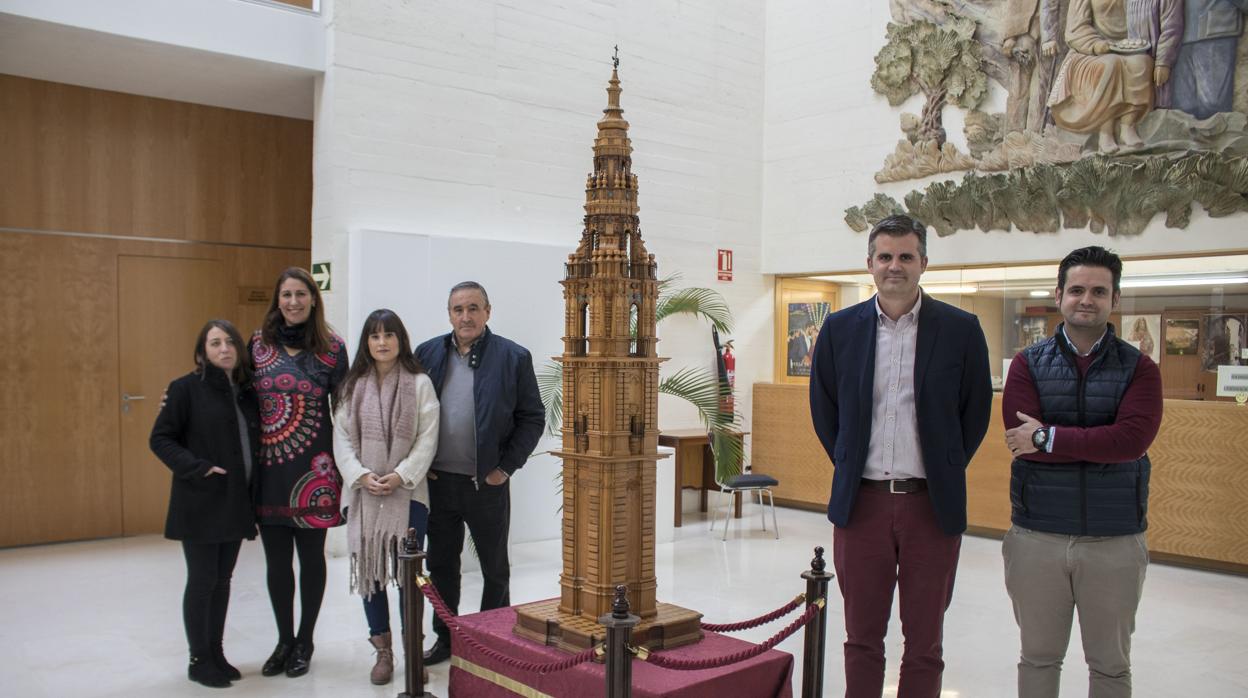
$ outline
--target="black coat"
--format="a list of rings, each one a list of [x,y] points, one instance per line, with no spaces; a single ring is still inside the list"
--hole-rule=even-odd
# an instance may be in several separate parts
[[[249,385],[238,389],[238,405],[246,419],[253,464],[251,482],[246,479],[238,421],[230,384],[223,370],[209,365],[203,375],[192,373],[173,381],[167,389],[167,402],[158,415],[149,440],[151,449],[173,473],[165,536],[170,539],[201,543],[229,542],[255,537],[254,494],[255,471],[259,468],[258,458],[260,423],[256,394]],[[204,476],[213,465],[226,470],[226,475]]]

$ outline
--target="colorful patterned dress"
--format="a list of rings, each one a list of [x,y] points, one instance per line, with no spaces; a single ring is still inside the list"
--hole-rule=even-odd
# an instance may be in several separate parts
[[[341,478],[334,462],[329,396],[346,374],[348,366],[345,344],[338,335],[331,335],[330,352],[318,355],[306,350],[292,358],[283,347],[266,345],[258,331],[251,339],[250,348],[255,368],[254,385],[259,398],[261,419],[260,478],[257,513],[260,524],[310,528],[328,528],[344,524],[340,510]]]

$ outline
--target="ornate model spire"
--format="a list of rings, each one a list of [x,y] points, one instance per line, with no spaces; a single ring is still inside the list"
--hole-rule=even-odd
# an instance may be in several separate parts
[[[657,447],[658,366],[655,333],[658,287],[656,262],[642,241],[637,213],[638,178],[631,171],[631,146],[621,104],[617,55],[608,89],[608,102],[594,142],[594,170],[587,175],[584,224],[579,246],[568,258],[564,280],[565,318],[564,353],[555,359],[563,363],[563,403],[562,448],[554,454],[563,458],[563,568],[560,577],[560,599],[517,607],[517,634],[574,651],[591,646],[604,632],[597,619],[611,612],[617,585],[626,585],[631,608],[643,621],[633,632],[633,642],[653,648],[678,646],[700,639],[700,613],[656,601],[654,530]]]
[[[624,261],[626,266],[619,268],[607,263],[594,267],[587,274],[601,276],[621,272],[629,276],[631,264],[650,265],[650,274],[654,274],[652,257],[648,255],[641,237],[638,216],[638,179],[631,171],[632,146],[628,134],[629,123],[624,119],[620,101],[621,89],[617,69],[613,69],[608,89],[608,106],[603,110],[604,116],[598,123],[598,135],[594,142],[594,171],[587,175],[586,185],[585,224],[580,245],[569,265],[597,260],[604,262]],[[618,68],[618,54],[613,61]],[[605,254],[595,255],[598,250]]]

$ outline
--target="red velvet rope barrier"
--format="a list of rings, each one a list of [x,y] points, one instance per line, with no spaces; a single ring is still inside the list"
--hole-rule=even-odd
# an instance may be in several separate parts
[[[782,607],[771,612],[750,620],[726,624],[701,623],[701,628],[706,631],[717,632],[733,632],[757,627],[787,615],[802,604],[805,600],[804,595],[800,595]]]
[[[665,669],[690,671],[717,668],[749,659],[758,656],[771,649],[790,636],[817,616],[821,609],[820,604],[809,604],[804,614],[774,636],[761,644],[733,654],[718,658],[710,658],[699,660],[684,660],[667,657],[659,654],[651,654],[643,660]]]
[[[597,648],[593,647],[558,662],[539,663],[519,660],[488,647],[469,635],[459,624],[454,622],[457,616],[451,611],[432,584],[424,584],[419,586],[422,593],[429,601],[435,612],[456,635],[476,651],[494,660],[521,671],[539,674],[545,674],[566,670],[591,660],[595,655]]]

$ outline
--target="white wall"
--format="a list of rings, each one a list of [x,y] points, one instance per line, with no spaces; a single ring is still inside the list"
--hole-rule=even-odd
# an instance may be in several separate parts
[[[562,351],[562,313],[534,313],[533,308],[560,307],[562,289],[556,282],[532,283],[531,277],[514,274],[516,268],[528,270],[539,279],[559,278],[566,252],[558,246],[459,238],[443,238],[384,231],[360,231],[350,234],[351,285],[345,288],[349,304],[349,319],[344,333],[353,356],[366,315],[385,306],[400,314],[414,345],[450,331],[446,307],[448,289],[457,282],[471,278],[486,287],[493,310],[489,325],[491,330],[530,349],[536,367]],[[537,448],[539,454],[531,458],[512,481],[513,541],[520,542],[557,538],[560,533],[558,474],[562,463],[543,453],[559,446],[557,440],[548,436]]]
[[[329,22],[327,71],[319,87],[315,134],[313,260],[335,262],[335,288],[352,288],[349,238],[351,230],[391,230],[435,236],[576,247],[582,226],[585,174],[592,169],[592,143],[605,101],[612,45],[620,44],[622,101],[635,149],[633,171],[639,176],[642,232],[664,275],[680,271],[685,285],[713,286],[725,294],[737,318],[738,383],[747,412],[751,383],[771,379],[771,280],[760,274],[759,199],[761,193],[763,6],[762,0],[539,0],[516,3],[481,0],[426,0],[401,4],[380,0],[336,0],[323,8]],[[664,373],[686,365],[712,366],[713,354],[707,325],[679,317],[661,325],[660,355],[672,357]],[[691,407],[664,399],[660,406],[663,427],[697,426]],[[716,248],[734,250],[736,282],[715,281]],[[515,274],[529,284],[554,286],[560,277],[517,267]],[[348,308],[330,297],[330,321],[346,324]],[[561,317],[561,301],[529,311]],[[471,265],[459,275],[473,276]]]
[[[902,136],[898,123],[902,111],[921,112],[921,96],[895,109],[868,84],[890,19],[889,2],[830,2],[826,0],[770,0],[766,16],[766,79],[762,232],[764,273],[787,273],[854,270],[864,267],[866,235],[851,231],[843,220],[845,208],[864,203],[879,190],[902,202],[904,194],[938,180],[961,179],[962,173],[879,186],[872,178]],[[1242,215],[1213,220],[1197,209],[1187,230],[1168,230],[1160,217],[1140,236],[1111,238],[1084,230],[1047,234],[962,231],[946,238],[929,238],[929,255],[933,265],[996,263],[1004,261],[1053,261],[1081,245],[1100,244],[1132,256],[1244,248]],[[961,109],[947,106],[944,116],[949,138],[964,150]],[[1004,91],[992,81],[988,111],[1003,111]]]

